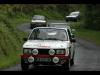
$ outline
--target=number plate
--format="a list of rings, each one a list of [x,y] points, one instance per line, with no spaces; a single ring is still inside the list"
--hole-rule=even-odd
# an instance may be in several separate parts
[[[42,62],[50,62],[52,60],[49,58],[37,58],[37,61]]]

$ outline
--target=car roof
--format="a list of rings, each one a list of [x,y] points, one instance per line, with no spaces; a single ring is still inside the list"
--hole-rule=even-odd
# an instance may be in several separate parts
[[[78,11],[73,11],[75,12],[70,12],[73,13],[81,13]]]
[[[50,28],[61,29],[67,30],[67,29],[71,30],[72,29],[68,26],[64,27],[57,26],[59,27],[55,27],[51,26],[53,27],[35,27],[33,30],[37,28],[46,28],[44,29]]]
[[[53,27],[62,28],[70,28],[69,23],[51,23],[50,22],[49,27]]]
[[[63,28],[51,27],[36,27],[32,30],[39,28],[44,28],[45,29],[50,28],[61,29],[65,29],[67,28]]]
[[[34,15],[33,18],[35,18],[40,17],[45,18],[45,16],[41,15]]]
[[[36,16],[44,16],[42,15],[33,15]]]
[[[72,12],[68,15],[74,15],[72,14],[79,15],[80,12],[78,11],[74,11],[76,12]]]
[[[67,23],[49,23],[52,24],[69,24]]]
[[[68,23],[49,23],[49,25],[63,25],[68,26],[70,24]]]

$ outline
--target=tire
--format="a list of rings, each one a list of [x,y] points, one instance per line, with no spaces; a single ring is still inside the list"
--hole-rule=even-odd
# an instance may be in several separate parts
[[[63,66],[64,71],[70,71],[70,60],[67,61],[69,62],[66,62]]]
[[[70,20],[66,19],[66,23],[67,22]]]
[[[77,22],[77,18],[76,19],[75,17],[74,22]]]
[[[33,29],[33,27],[34,26],[30,25],[30,29]]]
[[[35,27],[35,25],[31,24],[30,25],[30,29],[36,28]]]
[[[73,66],[74,64],[74,59],[71,59],[70,62],[70,66]]]
[[[75,51],[74,51],[72,59],[70,60],[70,64],[71,66],[74,65],[74,57]]]
[[[22,71],[25,71],[29,69],[29,65],[24,62],[22,58],[21,60],[21,65]]]
[[[47,27],[45,23],[43,26],[46,27]]]

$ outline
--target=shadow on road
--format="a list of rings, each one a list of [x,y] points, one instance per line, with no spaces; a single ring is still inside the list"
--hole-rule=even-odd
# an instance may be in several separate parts
[[[50,66],[42,67],[44,66],[40,66],[38,67],[33,68],[35,67],[33,67],[28,70],[28,71],[41,72],[66,72],[68,71],[61,67],[54,67]]]

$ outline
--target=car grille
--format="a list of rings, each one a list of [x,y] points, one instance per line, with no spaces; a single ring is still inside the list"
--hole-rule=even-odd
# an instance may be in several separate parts
[[[41,54],[48,54],[48,53],[50,49],[38,49],[40,55]]]
[[[38,49],[39,54],[49,54],[49,50],[51,49]],[[65,50],[63,49],[54,49],[55,51],[58,50]]]

